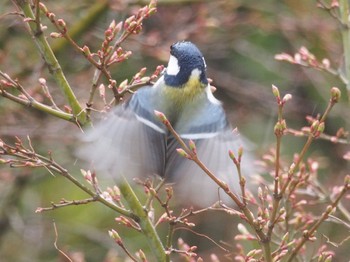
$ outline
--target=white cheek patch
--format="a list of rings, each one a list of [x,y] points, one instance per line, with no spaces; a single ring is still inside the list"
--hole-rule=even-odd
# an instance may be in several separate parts
[[[167,69],[166,71],[168,75],[177,75],[179,73],[180,69],[180,67],[179,67],[177,58],[171,55],[170,56],[170,57]]]

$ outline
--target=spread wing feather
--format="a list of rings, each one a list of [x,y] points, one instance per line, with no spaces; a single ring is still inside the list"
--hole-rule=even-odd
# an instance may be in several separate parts
[[[180,147],[177,141],[172,140],[168,147],[168,157],[166,167],[166,176],[171,181],[173,180],[176,184],[175,192],[178,192],[177,197],[183,197],[191,202],[202,206],[206,206],[212,204],[220,199],[227,200],[222,190],[219,197],[218,190],[219,186],[194,162],[178,155],[175,149]],[[243,144],[237,132],[233,132],[227,129],[225,132],[221,133],[214,137],[203,139],[194,140],[196,145],[198,158],[216,177],[228,184],[231,190],[239,195],[240,193],[238,174],[236,168],[228,154],[229,150],[237,153],[238,148]],[[244,170],[246,171],[249,169],[245,165]],[[189,140],[185,139],[187,145]],[[245,161],[243,163],[249,163]]]
[[[195,142],[197,149],[197,154],[199,158],[214,175],[221,180],[227,183],[232,191],[240,195],[239,179],[235,165],[229,157],[228,153],[230,149],[237,154],[239,146],[243,146],[247,150],[248,146],[244,139],[241,139],[237,131],[233,132],[226,118],[222,107],[220,103],[204,97],[204,101],[196,103],[196,109],[191,111],[191,115],[184,115],[185,120],[180,118],[175,127],[179,134],[186,143],[191,139]],[[166,177],[176,183],[176,189],[178,193],[178,197],[186,199],[193,203],[203,206],[210,205],[220,199],[227,199],[222,191],[219,197],[218,190],[219,186],[205,174],[205,173],[196,163],[177,154],[176,149],[180,147],[179,143],[174,138],[168,139],[166,170]],[[252,173],[252,167],[253,159],[249,153],[244,155],[244,160],[242,165],[243,173],[248,174]]]
[[[78,152],[79,157],[93,163],[93,165],[96,170],[109,175],[116,179],[120,178],[123,175],[127,177],[143,177],[157,174],[158,175],[164,175],[166,147],[165,139],[166,135],[156,124],[150,126],[141,121],[143,118],[136,113],[142,111],[137,94],[132,97],[132,101],[125,105],[117,107],[110,112],[107,118],[99,123],[95,128],[87,131],[82,138],[83,145]]]
[[[180,146],[176,140],[168,134],[167,130],[154,115],[154,109],[161,110],[155,107],[158,98],[153,88],[141,88],[125,105],[116,107],[109,115],[107,119],[98,124],[95,128],[88,131],[82,139],[85,143],[80,149],[78,153],[81,158],[92,162],[96,170],[109,175],[118,180],[123,175],[130,178],[150,176],[156,174],[164,177],[167,181],[175,183],[175,192],[178,192],[177,198],[202,206],[212,204],[219,199],[218,192],[218,186],[192,161],[178,155],[176,151]],[[239,187],[237,171],[228,154],[229,150],[237,151],[242,142],[237,132],[233,132],[226,118],[221,104],[207,93],[200,97],[198,101],[194,101],[183,108],[173,125],[176,130],[187,144],[190,138],[196,143],[198,157],[214,175],[226,182],[233,191],[239,194]],[[250,157],[245,157],[243,170],[250,172],[252,161]],[[225,193],[221,193],[219,197],[223,197]]]

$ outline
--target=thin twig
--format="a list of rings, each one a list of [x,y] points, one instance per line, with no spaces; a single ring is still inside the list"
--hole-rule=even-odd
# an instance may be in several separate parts
[[[49,44],[44,34],[36,34],[38,24],[34,22],[36,18],[34,14],[29,1],[13,0],[17,7],[22,10],[24,14],[27,19],[25,19],[25,24],[28,31],[32,36],[42,57],[46,63],[49,71],[64,95],[69,105],[72,109],[74,115],[82,125],[86,124],[90,124],[89,120],[86,118],[85,113],[82,112],[82,108],[64,74],[60,65]]]
[[[55,234],[55,238],[54,245],[55,249],[69,261],[72,262],[74,261],[64,252],[59,248],[57,244],[58,240],[58,233],[57,228],[55,222],[56,221],[53,221],[53,225]]]
[[[288,175],[287,180],[283,186],[280,193],[283,196],[285,192],[290,183],[295,172],[305,155],[314,139],[319,136],[315,136],[319,124],[317,124],[314,128],[314,132],[310,131],[308,138],[301,151],[299,154],[298,158],[292,163],[288,171]],[[324,113],[319,121],[319,123],[324,123],[324,122],[330,111],[335,104],[336,102],[331,98]]]
[[[211,242],[216,246],[218,247],[225,252],[231,252],[225,248],[218,243],[214,240],[208,236],[204,234],[199,233],[187,227],[178,227],[175,230],[175,231],[180,230],[184,230],[189,231],[194,234],[201,237],[205,238]]]
[[[52,96],[46,83],[46,80],[40,79],[39,80],[40,84],[45,95],[49,100],[51,103],[53,108],[59,111],[62,111],[57,105],[54,100]]]
[[[332,17],[342,26],[346,26],[340,18],[339,14],[335,11],[339,8],[335,7],[329,6],[322,1],[323,0],[317,0],[318,3],[320,7],[321,8],[327,11],[330,15]]]
[[[20,91],[23,95],[23,97],[19,97],[14,95],[10,93],[0,84],[0,95],[19,104],[25,105],[25,106],[34,108],[38,110],[42,111],[57,117],[68,121],[73,123],[79,126],[78,119],[72,114],[67,113],[60,110],[55,109],[36,100],[27,92],[25,90],[22,85],[21,85],[6,74],[4,72],[0,71],[0,75],[9,82],[10,82],[13,87]]]
[[[52,210],[64,207],[71,206],[83,205],[88,204],[92,202],[96,202],[97,200],[95,197],[81,200],[76,200],[68,201],[64,199],[63,199],[58,203],[51,203],[51,207],[38,207],[35,212],[35,213],[39,213],[47,211],[52,211]]]
[[[11,146],[7,144],[0,140],[0,148],[3,152],[0,151],[2,155],[13,156],[20,159],[16,160],[14,159],[6,160],[9,165],[13,167],[44,167],[52,171],[61,175],[70,181],[97,201],[103,204],[113,210],[121,214],[131,218],[135,220],[135,221],[139,220],[138,216],[131,212],[112,203],[105,199],[102,195],[95,192],[87,187],[72,176],[68,171],[53,160],[51,156],[48,158],[37,153],[26,149],[22,144],[18,144],[15,146]],[[17,162],[19,165],[12,165]]]
[[[310,239],[321,224],[322,223],[327,219],[332,212],[337,206],[340,201],[350,189],[350,184],[346,181],[345,184],[342,189],[338,196],[332,204],[328,206],[326,210],[313,226],[309,229],[304,232],[303,233],[303,237],[299,240],[297,244],[292,251],[292,252],[287,261],[288,262],[290,262],[294,260],[299,251],[306,242]]]
[[[277,87],[273,87],[276,93],[275,95],[277,100],[278,108],[278,117],[274,132],[276,137],[275,161],[275,170],[274,181],[273,206],[268,225],[267,238],[271,239],[274,227],[278,220],[277,215],[279,207],[279,202],[281,198],[280,191],[280,183],[279,185],[280,177],[280,159],[281,141],[285,131],[285,125],[286,127],[285,121],[283,118],[283,108],[284,104],[280,97],[279,91],[278,91]]]
[[[194,151],[190,149],[179,135],[172,126],[169,121],[163,113],[155,111],[156,116],[160,119],[174,137],[179,143],[181,147],[185,152],[188,156],[189,159],[193,161],[212,179],[219,187],[223,189],[226,194],[233,200],[244,214],[247,221],[254,229],[264,251],[264,255],[267,262],[272,261],[271,255],[270,244],[266,236],[263,232],[259,224],[255,222],[255,219],[253,214],[246,205],[241,202],[237,195],[232,192],[227,184],[219,179],[206,167],[204,163],[200,161],[197,155]]]
[[[333,143],[345,144],[349,145],[350,143],[350,141],[347,139],[340,138],[336,136],[328,135],[324,133],[323,133],[317,138],[320,139],[321,139],[329,141]],[[309,136],[309,132],[301,130],[297,130],[292,128],[287,128],[285,132],[287,133],[285,134],[290,134],[296,136],[302,136],[306,137]]]

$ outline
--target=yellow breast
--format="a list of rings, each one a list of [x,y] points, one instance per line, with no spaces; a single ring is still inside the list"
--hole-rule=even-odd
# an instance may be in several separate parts
[[[179,107],[179,110],[185,104],[189,102],[194,100],[197,96],[204,93],[205,89],[205,85],[204,85],[199,81],[198,77],[190,77],[190,78],[186,84],[182,86],[178,87],[173,87],[167,86],[163,89],[164,95],[167,99],[166,100],[174,106]]]

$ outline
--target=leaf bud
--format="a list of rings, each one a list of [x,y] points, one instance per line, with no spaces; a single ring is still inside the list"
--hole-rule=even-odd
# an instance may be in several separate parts
[[[80,50],[88,57],[92,56],[91,55],[91,52],[88,46],[84,45],[82,49]]]
[[[335,87],[332,87],[331,90],[331,100],[334,104],[335,103],[339,102],[339,100],[341,96],[341,90],[340,92],[339,88]]]
[[[118,231],[116,231],[113,229],[108,231],[110,237],[118,242],[121,242],[121,238],[117,232]]]
[[[58,19],[57,22],[58,25],[65,29],[66,28],[66,24],[64,20],[62,19]]]
[[[40,10],[44,12],[45,13],[49,12],[48,11],[48,10],[45,5],[41,2],[39,2],[39,6]]]
[[[283,97],[282,102],[285,103],[290,100],[292,99],[292,95],[291,94],[287,94]]]
[[[196,153],[196,146],[194,141],[190,139],[189,142],[189,147],[192,151],[192,152]]]
[[[312,133],[316,132],[320,123],[318,120],[317,120],[313,121],[313,122],[310,128],[311,133]]]
[[[140,249],[137,254],[138,254],[138,255],[142,262],[143,261],[147,261],[147,259],[144,252]]]
[[[187,154],[185,150],[181,148],[177,148],[176,150],[178,154],[182,157],[184,157],[190,159],[190,155],[188,153]]]
[[[50,35],[51,38],[58,38],[62,37],[62,34],[57,32],[51,32]]]
[[[279,99],[280,97],[280,93],[278,87],[277,87],[274,85],[272,85],[272,91],[274,96]]]
[[[164,124],[170,123],[169,122],[164,113],[160,112],[161,111],[154,110],[154,112],[157,118]]]

